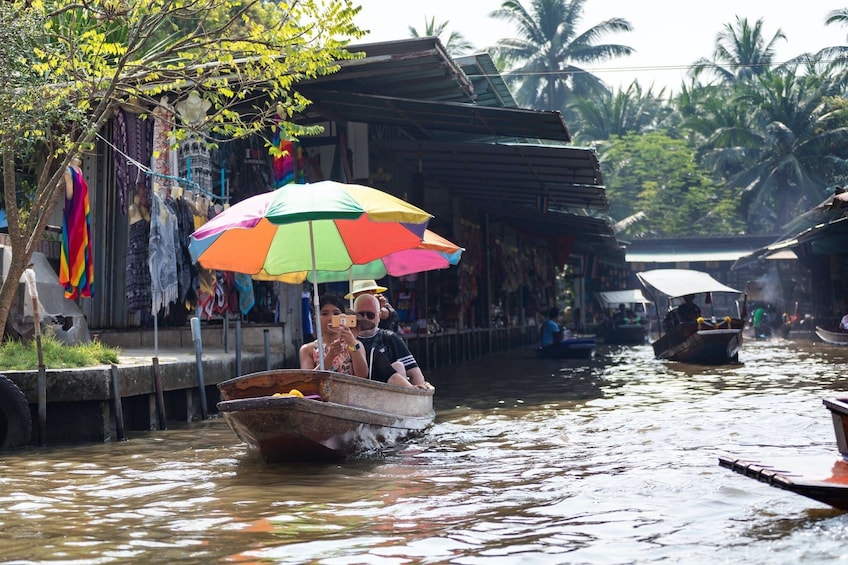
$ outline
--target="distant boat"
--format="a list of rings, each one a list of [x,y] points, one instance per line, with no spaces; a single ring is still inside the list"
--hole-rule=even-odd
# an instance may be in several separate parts
[[[744,297],[741,311],[745,310],[745,293],[727,286],[714,279],[707,273],[684,269],[660,269],[637,273],[638,278],[652,299],[659,315],[664,316],[660,336],[652,345],[656,358],[694,364],[717,365],[738,362],[738,354],[743,341],[744,315],[740,312],[732,312],[739,309],[738,296]],[[678,307],[686,295],[703,295],[705,299],[704,309],[710,308],[710,314],[703,313],[694,321],[680,320],[677,314]],[[723,300],[720,305],[716,306],[717,299]]]
[[[569,358],[580,359],[589,359],[595,356],[597,346],[595,337],[575,337],[573,338],[567,338],[544,347],[537,347],[535,350],[537,358],[560,359],[565,359]]]
[[[404,387],[328,371],[279,369],[254,373],[227,380],[218,385],[223,399],[217,406],[235,435],[257,452],[265,462],[336,460],[352,456],[369,454],[397,444],[424,431],[434,422],[433,390]]]
[[[835,328],[826,328],[816,325],[815,330],[816,335],[823,341],[827,343],[839,345],[848,345],[848,332],[840,331]]]
[[[609,323],[598,332],[598,337],[606,343],[613,344],[645,344],[649,339],[651,327],[649,304],[650,300],[645,297],[640,289],[628,289],[630,290],[604,291],[598,293],[598,300],[607,312],[615,311]],[[619,313],[620,305],[624,305],[624,313]]]

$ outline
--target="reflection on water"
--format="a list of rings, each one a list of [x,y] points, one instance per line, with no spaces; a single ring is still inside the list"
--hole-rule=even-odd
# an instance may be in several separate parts
[[[122,563],[126,562],[429,563],[594,563],[744,561],[754,563],[819,563],[839,560],[848,530],[848,515],[807,499],[740,476],[718,466],[717,457],[727,454],[762,462],[784,454],[837,454],[829,414],[820,401],[845,390],[848,349],[814,342],[764,341],[744,344],[741,366],[697,367],[654,360],[649,346],[601,348],[594,360],[537,360],[522,349],[429,374],[436,387],[437,421],[424,437],[380,457],[326,465],[265,465],[258,462],[219,419],[132,437],[128,442],[68,448],[37,449],[0,455],[0,536],[4,562]]]

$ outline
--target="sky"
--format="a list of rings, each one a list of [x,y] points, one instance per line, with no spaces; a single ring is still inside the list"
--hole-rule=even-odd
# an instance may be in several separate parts
[[[737,16],[747,18],[751,24],[762,18],[764,36],[770,40],[779,28],[788,39],[777,42],[776,61],[782,61],[803,53],[817,51],[823,47],[848,44],[848,27],[823,24],[827,14],[848,4],[811,0],[803,4],[770,0],[710,0],[696,7],[680,0],[587,0],[579,32],[613,17],[628,19],[635,31],[613,34],[604,38],[603,42],[631,46],[637,53],[597,67],[587,68],[612,87],[625,87],[637,78],[644,89],[653,85],[655,92],[666,87],[666,93],[677,91],[686,78],[686,68],[702,57],[711,58],[717,35],[726,23],[735,23]],[[408,38],[410,25],[423,33],[426,18],[434,17],[437,24],[448,20],[447,32],[458,31],[481,50],[502,38],[514,36],[514,28],[487,15],[501,6],[503,0],[430,0],[423,2],[408,0],[359,0],[362,9],[355,21],[371,33],[359,42],[391,41]],[[530,7],[531,1],[525,0],[524,5]]]

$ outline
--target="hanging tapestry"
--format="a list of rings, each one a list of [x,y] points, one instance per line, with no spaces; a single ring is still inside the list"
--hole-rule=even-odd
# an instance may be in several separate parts
[[[148,257],[150,226],[150,221],[141,218],[130,225],[126,265],[126,279],[127,309],[131,312],[145,310],[152,302],[150,271],[148,265]]]
[[[177,227],[177,219],[165,204],[158,192],[153,192],[152,201],[149,249],[149,268],[152,286],[152,313],[155,317],[163,307],[167,311],[169,304],[178,300],[178,281],[176,259],[175,238]]]
[[[272,140],[273,146],[279,150],[280,154],[274,156],[272,162],[274,187],[279,188],[285,185],[293,182],[300,183],[304,182],[303,170],[298,167],[303,162],[300,145],[295,141],[283,139],[282,134],[281,119],[279,115],[276,115],[272,127],[273,136]]]
[[[78,168],[71,166],[67,170],[72,186],[72,194],[70,198],[66,197],[63,218],[59,281],[64,286],[66,298],[91,297],[93,293],[93,269],[90,228],[90,209],[87,183]]]

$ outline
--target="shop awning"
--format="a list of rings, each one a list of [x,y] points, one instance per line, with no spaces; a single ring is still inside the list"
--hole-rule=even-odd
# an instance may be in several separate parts
[[[731,270],[747,267],[761,260],[778,259],[798,259],[797,255],[793,249],[805,243],[811,243],[810,251],[814,254],[825,254],[841,252],[848,246],[848,217],[845,216],[810,227],[794,235],[785,237],[771,244],[756,250],[741,258],[732,266]]]
[[[666,251],[626,252],[626,261],[629,263],[673,263],[696,262],[731,261],[735,261],[751,252],[749,248],[745,250],[714,250],[692,251]]]
[[[645,304],[651,302],[644,295],[640,289],[628,289],[630,290],[607,291],[598,292],[598,298],[602,305],[606,307],[614,307],[620,304]]]

